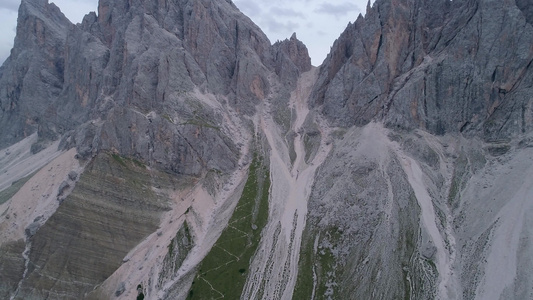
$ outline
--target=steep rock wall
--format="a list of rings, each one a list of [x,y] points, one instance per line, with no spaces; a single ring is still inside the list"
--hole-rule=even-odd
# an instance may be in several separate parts
[[[364,18],[360,16],[355,23],[351,24],[335,43],[331,52],[321,68],[319,81],[313,92],[312,101],[334,124],[342,126],[363,125],[373,120],[383,120],[388,126],[408,129],[421,128],[440,135],[449,132],[462,132],[492,140],[519,135],[531,129],[531,103],[527,95],[531,94],[532,76],[530,65],[533,55],[533,51],[530,46],[533,40],[533,29],[528,22],[528,7],[521,3],[482,0],[474,1],[399,1],[376,1]]]

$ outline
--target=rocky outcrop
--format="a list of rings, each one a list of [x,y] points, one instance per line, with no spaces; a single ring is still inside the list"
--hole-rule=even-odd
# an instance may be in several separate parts
[[[29,267],[14,299],[65,299],[82,298],[96,286],[109,276],[123,263],[123,259],[130,250],[148,235],[156,230],[160,222],[160,215],[169,208],[169,199],[164,195],[154,192],[152,182],[157,182],[162,189],[172,189],[174,185],[181,184],[177,178],[171,178],[168,174],[149,172],[143,164],[123,158],[115,154],[102,153],[89,165],[77,184],[75,191],[66,198],[53,216],[30,239]]]
[[[110,73],[116,76],[123,73],[130,74],[137,80],[120,83],[122,97],[127,98],[128,102],[150,110],[152,105],[160,105],[172,97],[172,93],[190,91],[193,85],[174,87],[165,83],[169,76],[175,75],[184,76],[185,81],[190,81],[204,91],[225,95],[232,99],[250,99],[240,104],[250,113],[252,108],[247,106],[268,94],[268,81],[265,75],[265,66],[270,67],[270,43],[264,34],[247,18],[240,14],[231,2],[195,1],[174,0],[155,3],[147,1],[136,1],[126,4],[110,1],[100,1],[98,18],[88,17],[85,24],[111,51],[110,63],[114,66]],[[170,68],[174,72],[165,76],[166,70]]]
[[[529,46],[533,41],[533,29],[529,23],[529,6],[519,1],[511,4],[494,1],[431,1],[396,0],[392,1],[377,1],[369,10],[364,18],[360,16],[355,23],[351,24],[335,43],[331,52],[321,68],[320,78],[311,99],[333,123],[343,126],[362,125],[374,120],[383,120],[388,126],[408,129],[422,128],[436,134],[455,132],[481,136],[488,140],[500,139],[521,134],[531,128],[531,105],[528,96],[532,91],[532,74],[530,66],[533,54]]]
[[[295,134],[290,131],[293,114],[292,111],[288,109],[291,93],[295,88],[300,77],[303,73],[308,72],[312,68],[310,59],[307,48],[302,42],[298,40],[295,33],[290,37],[292,38],[276,42],[271,49],[273,60],[274,71],[279,79],[279,83],[273,86],[272,101],[270,108],[275,121],[281,126],[282,130],[289,135]]]
[[[273,53],[275,64],[275,71],[283,82],[289,82],[293,85],[295,85],[298,78],[301,74],[310,70],[312,66],[311,63],[307,48],[302,42],[298,40],[295,32],[290,39],[276,42],[273,46]]]
[[[43,120],[54,119],[58,98],[62,91],[64,86],[65,52],[64,47],[68,31],[71,24],[55,5],[43,0],[23,0],[20,5],[15,44],[10,56],[4,64],[0,73],[0,125],[2,132],[0,139],[0,147],[3,148],[24,138],[39,130],[43,139],[55,139],[59,138],[54,133],[55,125]]]
[[[310,197],[308,218],[302,246],[298,279],[293,299],[310,299],[313,294],[320,299],[434,299],[435,282],[431,267],[418,251],[419,235],[421,231],[420,208],[405,176],[400,162],[381,140],[380,133],[367,129],[348,132],[344,140],[337,143],[335,150],[318,174],[313,193]]]

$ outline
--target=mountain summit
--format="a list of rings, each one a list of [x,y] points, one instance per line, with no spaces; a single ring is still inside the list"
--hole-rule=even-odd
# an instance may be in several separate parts
[[[272,45],[264,33],[229,0],[100,1],[97,12],[86,15],[81,24],[73,25],[49,0],[21,0],[14,48],[0,72],[0,299],[528,299],[533,297],[531,216],[533,212],[533,6],[528,1],[462,0],[378,0],[344,30],[321,66],[312,67],[306,46],[295,35]]]

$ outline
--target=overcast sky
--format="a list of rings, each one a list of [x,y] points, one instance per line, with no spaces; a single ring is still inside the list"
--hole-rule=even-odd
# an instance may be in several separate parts
[[[359,13],[365,14],[367,0],[233,0],[240,10],[252,19],[267,35],[272,43],[290,37],[294,31],[300,39],[307,45],[314,65],[320,65],[329,51],[334,41],[346,27],[349,21],[355,21]],[[0,32],[0,63],[7,58],[12,47],[15,34],[17,13],[20,0],[0,0],[0,18],[3,28]],[[97,10],[97,0],[48,0],[54,2],[73,23],[79,23],[86,13]]]

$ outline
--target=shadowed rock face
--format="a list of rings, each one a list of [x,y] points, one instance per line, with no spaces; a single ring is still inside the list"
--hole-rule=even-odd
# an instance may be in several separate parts
[[[64,86],[65,55],[64,48],[68,29],[71,25],[69,21],[56,6],[45,1],[29,1],[23,0],[20,6],[15,44],[10,56],[0,70],[0,125],[2,132],[0,139],[0,147],[5,147],[30,135],[39,129],[43,134],[47,127],[55,127],[53,123],[42,127],[42,119],[55,119],[58,98]],[[57,139],[58,135],[45,136],[43,137]]]
[[[351,24],[336,42],[330,54],[322,66],[319,80],[313,92],[312,100],[333,123],[343,126],[361,125],[373,120],[382,120],[389,126],[409,129],[421,128],[433,133],[462,132],[483,137],[488,140],[502,138],[523,133],[531,128],[531,106],[528,97],[532,90],[532,72],[530,66],[533,56],[533,32],[529,2],[517,0],[517,4],[498,1],[456,1],[438,0],[432,1],[395,0],[376,2],[364,18],[360,16],[355,23]]]
[[[519,9],[522,10],[523,13],[528,23],[531,24],[533,23],[533,5],[530,1],[520,0],[516,0],[516,4]]]
[[[23,276],[25,268],[25,261],[21,254],[25,251],[25,243],[22,239],[18,241],[6,243],[0,246],[0,271],[1,275],[0,292],[0,296],[4,299],[9,299],[12,294],[17,288],[18,284]]]

